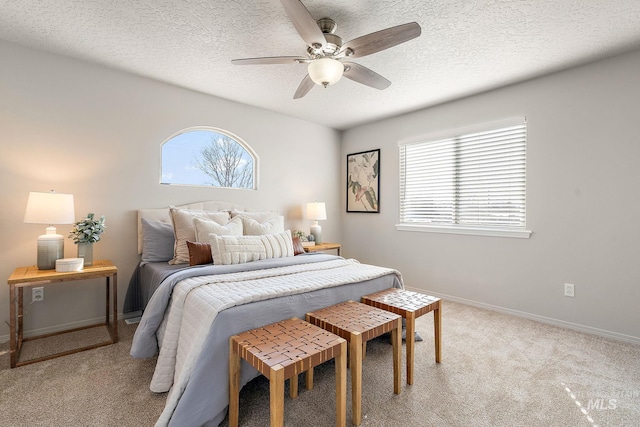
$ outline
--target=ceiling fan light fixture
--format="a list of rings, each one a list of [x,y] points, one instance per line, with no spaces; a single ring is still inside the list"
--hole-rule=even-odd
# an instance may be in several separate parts
[[[344,65],[339,61],[328,57],[324,57],[310,62],[308,66],[308,73],[313,82],[324,87],[332,85],[338,82],[342,77],[344,70]]]

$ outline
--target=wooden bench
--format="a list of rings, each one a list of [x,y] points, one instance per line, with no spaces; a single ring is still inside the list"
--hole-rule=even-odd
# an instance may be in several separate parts
[[[364,296],[361,301],[365,304],[391,312],[399,315],[406,319],[406,366],[407,384],[413,384],[414,362],[415,332],[415,319],[429,312],[434,311],[435,362],[440,364],[441,356],[441,299],[436,297],[423,294],[402,289],[391,288],[376,293]]]
[[[342,427],[346,426],[346,360],[347,348],[346,341],[338,336],[300,319],[293,318],[235,335],[230,338],[230,352],[229,427],[237,427],[239,420],[240,362],[243,358],[270,381],[270,427],[280,427],[284,425],[284,381],[290,378],[290,391],[292,399],[297,396],[297,381],[299,373],[312,371],[313,367],[335,358],[336,370],[336,425]],[[312,389],[312,377],[307,377],[307,388]]]
[[[348,301],[313,312],[307,313],[306,317],[307,321],[335,334],[349,341],[349,360],[352,382],[352,424],[361,425],[362,373],[363,348],[369,340],[388,332],[392,333],[393,356],[394,394],[401,394],[401,364],[400,357],[402,318],[396,314],[353,301]],[[313,376],[313,370],[306,374]]]

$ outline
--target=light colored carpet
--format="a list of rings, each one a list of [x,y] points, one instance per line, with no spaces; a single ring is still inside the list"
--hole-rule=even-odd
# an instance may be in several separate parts
[[[433,342],[433,316],[428,314],[418,319],[417,328],[425,341],[416,343],[416,368],[414,386],[404,384],[401,395],[393,395],[390,343],[386,337],[369,342],[363,370],[362,426],[601,426],[640,426],[640,346],[598,337],[447,301],[443,305],[443,337],[442,364],[435,364]],[[128,354],[135,326],[120,322],[121,340],[118,344],[14,369],[9,369],[8,355],[0,356],[0,426],[152,426],[162,410],[167,395],[151,393],[148,388],[155,360],[133,360]],[[334,372],[332,362],[316,368],[315,387],[310,391],[305,390],[300,377],[300,395],[297,400],[285,399],[286,426],[334,426],[335,422]],[[260,376],[243,388],[240,403],[240,426],[267,426],[269,410],[268,381]],[[43,349],[30,349],[31,354],[38,354]],[[351,411],[349,398],[347,416],[350,421]],[[0,352],[9,346],[2,344]]]
[[[155,360],[135,360],[128,355],[136,325],[127,325],[122,320],[119,325],[119,343],[46,361],[11,369],[8,353],[0,357],[0,426],[152,426],[164,407],[166,395],[152,393],[149,389],[149,383],[153,372]],[[78,347],[104,341],[109,336],[105,328],[96,328],[25,343],[20,361],[66,349],[71,341]],[[8,350],[8,343],[1,345],[2,350]]]

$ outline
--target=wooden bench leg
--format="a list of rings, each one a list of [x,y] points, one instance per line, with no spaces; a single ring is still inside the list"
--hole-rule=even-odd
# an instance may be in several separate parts
[[[350,349],[349,354],[352,383],[352,424],[358,426],[361,424],[361,412],[362,390],[362,335],[359,333],[352,333],[350,338],[349,345]]]
[[[293,377],[289,379],[290,391],[290,398],[295,400],[298,396],[298,375],[294,375]]]
[[[414,364],[415,338],[415,312],[411,312],[407,314],[406,323],[406,366],[407,384],[413,384]]]
[[[340,354],[335,357],[336,379],[336,427],[346,427],[346,389],[347,383],[346,378],[347,366],[347,345],[345,340],[341,345]]]
[[[307,390],[311,390],[313,388],[314,376],[314,368],[311,368],[306,371],[305,376],[305,385]]]
[[[239,398],[240,366],[241,362],[237,347],[231,338],[230,343],[229,374],[230,382],[229,395],[229,427],[237,427],[239,420]]]
[[[440,363],[441,359],[441,318],[442,314],[441,307],[441,301],[438,301],[435,309],[434,310],[434,326],[435,348],[435,357],[436,363]]]
[[[401,390],[401,346],[402,326],[402,322],[400,317],[397,321],[396,326],[391,333],[392,337],[393,349],[393,364],[394,386],[394,394],[400,394]]]
[[[284,427],[284,368],[280,365],[276,365],[270,368],[270,427]]]

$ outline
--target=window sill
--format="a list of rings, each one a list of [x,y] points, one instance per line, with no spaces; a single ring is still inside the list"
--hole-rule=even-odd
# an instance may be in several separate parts
[[[427,232],[434,233],[459,234],[497,237],[520,238],[530,238],[532,232],[529,230],[500,229],[476,227],[455,226],[414,224],[396,224],[396,230],[401,231]]]

